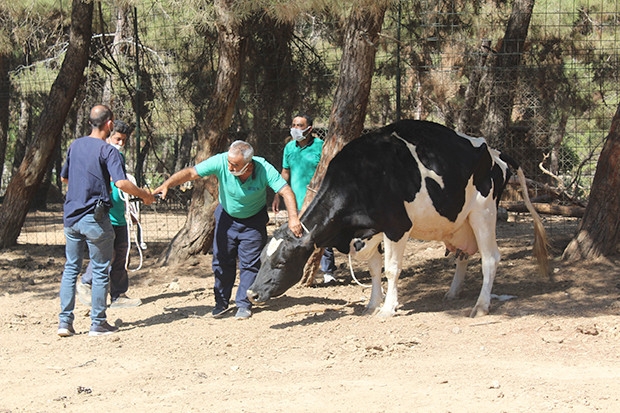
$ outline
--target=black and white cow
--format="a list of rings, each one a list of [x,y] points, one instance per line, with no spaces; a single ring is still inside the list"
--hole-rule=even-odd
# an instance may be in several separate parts
[[[300,238],[295,237],[285,225],[276,230],[272,239],[261,253],[262,266],[247,295],[255,304],[282,294],[301,279],[304,264],[316,247],[335,247],[344,254],[352,251],[360,258],[368,260],[372,281],[372,293],[366,311],[383,316],[393,316],[398,304],[397,283],[402,267],[402,259],[408,238],[444,241],[447,250],[457,255],[456,271],[446,298],[455,299],[461,291],[469,256],[481,251],[483,282],[479,298],[471,313],[472,317],[488,314],[492,288],[500,255],[496,240],[496,221],[498,201],[511,174],[508,165],[516,169],[526,202],[535,222],[535,252],[542,273],[548,273],[546,235],[540,218],[529,201],[524,175],[520,167],[510,158],[487,146],[485,139],[466,136],[435,123],[425,121],[403,120],[364,135],[344,146],[330,163],[318,193],[300,219],[308,231]],[[384,303],[381,288],[381,254],[378,247],[384,241],[384,270],[388,283]]]

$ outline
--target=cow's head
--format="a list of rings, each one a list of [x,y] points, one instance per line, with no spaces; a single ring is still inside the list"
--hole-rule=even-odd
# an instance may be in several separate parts
[[[254,303],[261,303],[271,298],[282,294],[301,279],[304,266],[315,247],[310,233],[305,233],[301,238],[297,238],[288,228],[286,224],[274,232],[273,238],[265,247],[261,254],[261,267],[254,282],[247,291],[248,298]]]

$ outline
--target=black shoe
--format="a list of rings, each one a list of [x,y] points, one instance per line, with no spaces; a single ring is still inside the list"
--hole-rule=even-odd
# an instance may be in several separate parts
[[[118,327],[112,326],[105,321],[101,324],[97,325],[92,325],[89,332],[89,336],[96,336],[107,335],[112,334],[118,332]]]
[[[73,324],[68,323],[60,322],[58,327],[57,334],[61,337],[69,337],[74,335],[75,331],[72,325]]]

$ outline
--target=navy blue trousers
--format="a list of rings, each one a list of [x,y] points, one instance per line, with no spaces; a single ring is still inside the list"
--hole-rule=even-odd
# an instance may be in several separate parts
[[[330,247],[326,247],[320,261],[320,268],[323,273],[333,274],[337,268],[335,264],[335,258],[333,249]]]
[[[235,298],[236,306],[240,308],[251,308],[251,303],[247,297],[247,291],[255,279],[260,267],[260,256],[263,248],[266,244],[267,238],[266,226],[269,219],[266,207],[254,216],[244,219],[234,218],[224,211],[220,204],[215,211],[215,232],[213,244],[213,253],[212,268],[215,276],[214,289],[216,306],[228,308],[236,276],[236,265],[238,260],[239,270],[239,282]]]

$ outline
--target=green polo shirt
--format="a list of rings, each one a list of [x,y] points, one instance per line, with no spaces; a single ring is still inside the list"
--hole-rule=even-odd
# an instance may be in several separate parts
[[[125,214],[126,207],[125,202],[120,196],[119,190],[113,182],[111,182],[111,187],[112,191],[110,195],[112,205],[109,211],[109,217],[111,222],[113,226],[123,226],[127,225]],[[121,154],[123,161],[123,166],[125,166],[125,157],[123,153],[119,151]]]
[[[276,194],[287,184],[276,169],[262,157],[253,156],[254,170],[251,176],[244,182],[230,173],[228,169],[228,152],[215,155],[196,165],[195,169],[199,176],[203,177],[214,174],[219,180],[219,201],[225,211],[233,217],[242,219],[253,216],[266,206],[266,189],[268,185]]]
[[[314,174],[321,157],[323,142],[320,138],[314,138],[312,142],[304,147],[300,147],[296,141],[292,140],[285,145],[283,156],[282,167],[290,171],[290,184],[296,198],[298,211],[302,207],[308,186]]]

